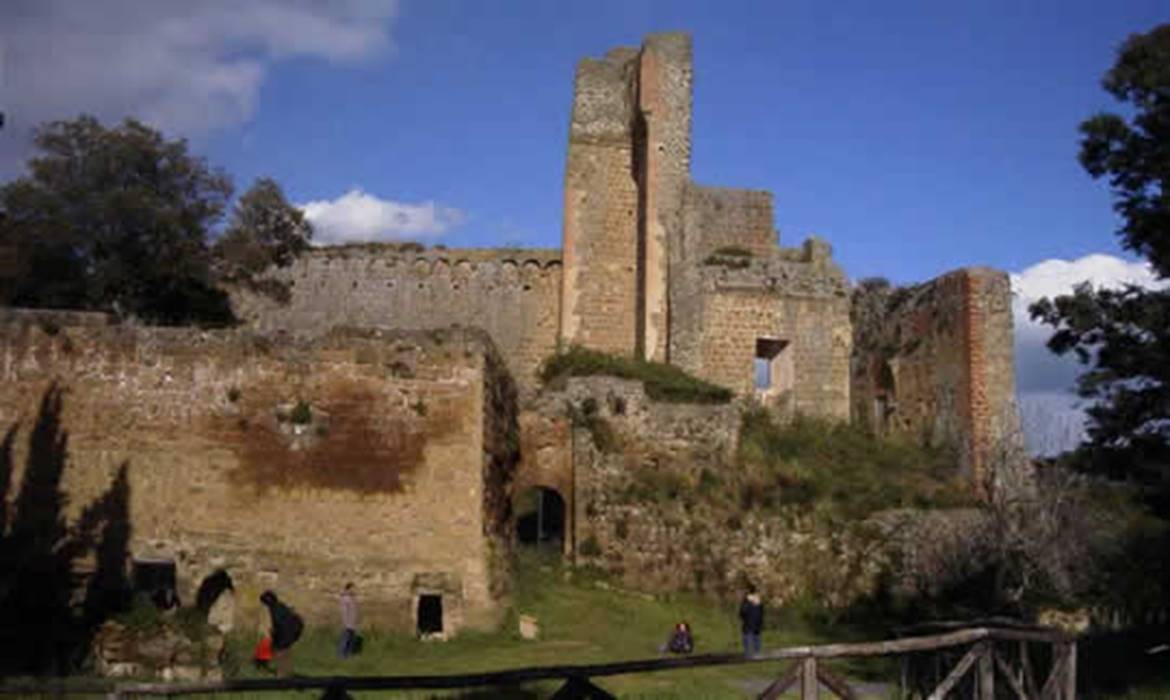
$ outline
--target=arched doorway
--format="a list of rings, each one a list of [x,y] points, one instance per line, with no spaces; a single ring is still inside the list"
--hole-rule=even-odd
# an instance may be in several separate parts
[[[533,487],[521,493],[514,502],[516,541],[523,546],[545,547],[558,550],[562,549],[565,538],[565,502],[559,493],[553,489],[544,487]]]

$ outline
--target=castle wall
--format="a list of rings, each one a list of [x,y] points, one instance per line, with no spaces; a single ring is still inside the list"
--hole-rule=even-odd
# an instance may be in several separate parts
[[[638,357],[665,363],[668,358],[669,317],[668,294],[671,264],[670,247],[682,234],[684,196],[690,173],[691,134],[692,48],[690,35],[676,34],[652,34],[646,38],[639,63],[638,97],[639,123],[644,125],[644,133],[635,133],[634,148],[641,149],[640,164],[641,215],[639,237],[642,253],[639,257],[640,326],[638,332]]]
[[[804,414],[849,419],[849,365],[850,345],[847,298],[784,297],[765,290],[729,287],[718,291],[711,296],[706,309],[709,339],[703,345],[704,365],[703,378],[734,390],[742,396],[756,393],[754,367],[757,338],[774,339],[790,343],[785,353],[791,353],[792,383],[788,389],[762,398],[783,415]]]
[[[639,192],[632,136],[635,96],[631,90],[633,72],[637,70],[637,51],[619,48],[600,60],[582,59],[577,68],[565,179],[563,246],[564,267],[562,300],[561,337],[568,344],[578,344],[614,354],[633,356],[638,326]]]
[[[452,325],[483,328],[493,338],[517,381],[524,387],[532,387],[541,361],[556,351],[562,271],[558,250],[440,250],[412,251],[404,246],[366,245],[324,248],[311,251],[274,276],[292,283],[290,303],[283,304],[245,292],[237,292],[232,299],[239,317],[260,332],[287,331],[297,336],[321,333],[336,325],[413,329]]]
[[[1010,284],[1006,273],[984,268],[963,268],[912,288],[889,293],[884,314],[867,336],[858,338],[853,374],[853,418],[869,423],[882,432],[907,434],[933,445],[953,445],[959,452],[963,475],[980,490],[987,485],[988,471],[996,460],[1014,449],[1020,438],[1015,402]]]
[[[670,303],[671,307],[670,342],[670,362],[694,374],[704,373],[707,360],[701,353],[707,338],[703,322],[706,290],[707,262],[714,251],[729,247],[742,248],[763,261],[779,255],[776,232],[773,227],[772,197],[768,192],[708,187],[690,183],[684,191],[682,234],[672,241]]]
[[[700,262],[718,250],[728,248],[739,248],[759,257],[770,257],[778,248],[778,237],[774,228],[773,197],[769,191],[711,187],[692,185],[687,198],[688,225],[701,232],[701,241],[695,256]]]
[[[696,267],[696,290],[691,293],[685,331],[672,344],[678,364],[694,375],[731,389],[741,396],[754,395],[786,416],[795,412],[846,419],[849,415],[849,372],[852,337],[846,277],[830,260],[827,245],[811,239],[802,249],[773,249],[770,257],[701,264]],[[784,367],[775,387],[757,391],[755,371],[759,340],[783,346],[783,356],[776,358],[777,372]]]
[[[242,624],[252,626],[258,592],[271,587],[303,613],[311,624],[336,625],[336,594],[347,580],[356,582],[363,605],[363,625],[410,629],[419,592],[443,594],[447,629],[491,627],[498,621],[507,587],[507,494],[515,445],[514,395],[490,340],[477,331],[384,332],[339,330],[312,341],[274,341],[253,333],[70,324],[69,319],[8,312],[0,322],[0,429],[16,432],[9,503],[15,502],[25,478],[30,433],[43,398],[60,389],[60,429],[67,461],[60,484],[69,522],[108,488],[123,466],[129,481],[130,556],[174,561],[184,603],[190,603],[202,578],[221,566],[234,578]],[[299,400],[310,406],[310,418],[294,417]],[[40,454],[38,478],[44,489],[46,455]]]

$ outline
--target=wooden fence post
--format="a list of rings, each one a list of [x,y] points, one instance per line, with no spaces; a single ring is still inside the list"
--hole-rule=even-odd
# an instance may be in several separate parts
[[[816,657],[809,656],[804,659],[801,664],[801,700],[817,700],[818,696],[817,661]]]
[[[1077,646],[1076,641],[1069,641],[1067,645],[1064,682],[1064,700],[1076,700],[1077,684]]]
[[[990,641],[980,643],[982,650],[978,665],[978,691],[980,700],[995,700],[995,689],[994,644]]]

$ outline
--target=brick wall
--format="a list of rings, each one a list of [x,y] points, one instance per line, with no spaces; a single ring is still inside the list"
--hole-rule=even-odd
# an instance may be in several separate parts
[[[644,138],[635,140],[635,148],[642,148],[640,180],[643,212],[639,235],[643,245],[639,263],[641,280],[639,285],[641,314],[638,342],[641,356],[651,360],[666,361],[668,357],[669,318],[670,248],[682,234],[684,193],[690,176],[692,74],[692,47],[690,35],[667,32],[646,37],[641,55],[638,89],[640,115],[645,128]]]
[[[638,220],[639,196],[632,137],[636,96],[632,88],[637,67],[637,50],[616,49],[600,60],[586,59],[578,63],[565,176],[563,246],[564,269],[562,299],[561,337],[566,343],[579,344],[616,354],[633,355],[636,343],[638,299]]]
[[[276,275],[292,283],[291,301],[286,305],[239,291],[232,299],[238,314],[254,328],[263,332],[287,331],[295,335],[317,335],[336,325],[415,329],[456,324],[484,329],[495,341],[517,381],[524,387],[532,387],[540,362],[555,351],[558,330],[561,269],[559,250],[432,250],[413,252],[391,245],[365,245],[316,249]]]
[[[853,377],[853,417],[883,430],[910,435],[928,444],[953,446],[958,450],[962,474],[979,490],[987,484],[989,465],[1004,453],[1016,454],[1020,436],[1015,401],[1010,285],[1006,274],[985,268],[964,268],[902,291],[887,292],[886,311],[873,336],[857,338]],[[892,379],[893,387],[884,387],[883,373]],[[886,402],[885,417],[879,415],[881,401]]]
[[[314,341],[274,341],[252,333],[45,323],[43,319],[7,313],[0,336],[0,427],[17,432],[10,502],[23,481],[27,438],[41,399],[53,385],[63,391],[62,428],[68,460],[61,483],[68,520],[107,488],[123,464],[130,478],[131,556],[174,561],[184,602],[191,602],[201,578],[223,566],[235,580],[240,608],[254,610],[256,595],[266,587],[279,591],[314,624],[336,624],[336,594],[345,580],[357,582],[368,626],[410,628],[416,593],[439,586],[445,597],[448,627],[490,628],[498,621],[507,584],[506,490],[511,469],[498,444],[515,444],[515,438],[486,434],[516,422],[500,406],[495,350],[483,334],[471,331],[393,332],[335,332]],[[289,415],[299,400],[311,406],[311,422],[295,424]]]
[[[702,377],[744,395],[754,393],[754,364],[757,338],[777,339],[789,343],[784,352],[791,353],[794,383],[790,391],[768,398],[784,414],[799,413],[847,419],[849,414],[848,366],[851,347],[847,299],[842,297],[806,298],[779,295],[770,290],[728,286],[710,295],[707,301]]]
[[[687,202],[689,221],[701,231],[701,243],[696,255],[700,262],[719,248],[733,247],[745,249],[757,256],[766,257],[772,255],[778,248],[778,237],[774,228],[773,199],[771,192],[753,190],[709,187],[692,185],[688,193]]]

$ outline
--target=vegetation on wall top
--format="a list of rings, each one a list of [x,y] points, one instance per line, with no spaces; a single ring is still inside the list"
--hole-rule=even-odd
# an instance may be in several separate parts
[[[745,412],[741,428],[738,459],[744,479],[740,487],[740,504],[745,508],[775,508],[786,505],[804,505],[814,508],[830,508],[847,517],[858,518],[883,510],[907,507],[945,507],[971,504],[973,496],[955,480],[955,455],[949,450],[923,447],[908,441],[878,438],[856,424],[836,423],[822,419],[799,416],[789,425],[778,425],[766,410]]]
[[[738,246],[725,246],[717,249],[702,262],[707,266],[720,266],[735,269],[741,269],[750,266],[753,255],[752,251]]]
[[[542,366],[540,377],[546,385],[569,377],[588,376],[608,376],[641,381],[648,397],[656,401],[676,403],[728,403],[733,395],[730,390],[691,376],[679,368],[666,364],[616,356],[579,347],[573,346],[568,351],[554,355],[546,359]]]

